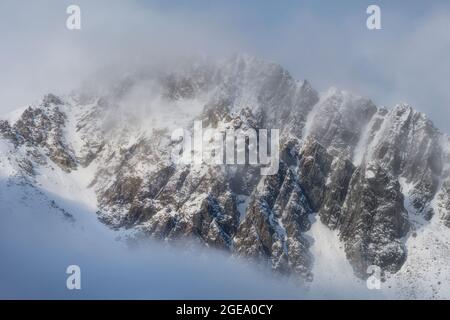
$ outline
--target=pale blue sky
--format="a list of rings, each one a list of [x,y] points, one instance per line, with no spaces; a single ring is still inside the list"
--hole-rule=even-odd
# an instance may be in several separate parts
[[[221,56],[240,50],[279,63],[288,69],[296,79],[308,79],[321,92],[333,86],[372,98],[376,104],[390,106],[399,102],[407,102],[430,115],[434,122],[445,131],[450,131],[450,1],[367,1],[363,0],[345,1],[263,1],[259,0],[235,1],[192,0],[188,1],[156,1],[138,0],[130,1],[80,0],[62,1],[58,0],[22,1],[2,0],[0,7],[0,33],[2,44],[0,52],[0,85],[3,89],[0,110],[7,111],[23,104],[47,90],[62,91],[74,86],[75,80],[85,76],[98,64],[113,57],[118,61],[140,59],[144,56],[151,60],[153,55],[182,54],[186,52],[198,51]],[[79,32],[68,32],[65,28],[65,9],[68,4],[79,4],[82,9],[83,29]],[[382,30],[370,31],[366,28],[366,9],[369,4],[378,4],[382,11]]]

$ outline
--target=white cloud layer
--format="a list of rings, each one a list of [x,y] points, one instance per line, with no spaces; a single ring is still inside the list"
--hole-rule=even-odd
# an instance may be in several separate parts
[[[60,210],[51,206],[44,190],[36,191],[27,186],[7,185],[5,179],[0,181],[0,299],[299,299],[322,298],[380,298],[382,293],[369,291],[364,286],[354,287],[349,282],[329,281],[318,282],[315,287],[308,290],[295,284],[292,279],[276,279],[270,273],[211,249],[194,248],[190,250],[173,248],[152,242],[142,243],[131,248],[123,241],[117,241],[118,232],[109,229],[97,220],[94,212],[80,203],[50,195],[56,204],[74,216],[74,222],[63,218]],[[70,265],[78,265],[81,269],[81,290],[67,290],[66,285],[66,268]]]

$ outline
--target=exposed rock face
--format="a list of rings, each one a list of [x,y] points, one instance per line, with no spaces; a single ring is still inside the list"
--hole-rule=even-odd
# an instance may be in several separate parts
[[[143,224],[143,230],[159,238],[177,240],[180,236],[200,239],[209,245],[229,249],[231,243],[231,239],[237,228],[239,217],[234,196],[222,173],[218,170],[190,170],[174,174],[155,198],[154,203],[157,209],[152,217]]]
[[[18,138],[15,133],[12,129],[8,121],[0,120],[0,133],[2,137],[11,141],[15,144],[19,143],[18,142]]]
[[[305,279],[311,279],[310,268],[313,260],[308,253],[309,243],[302,233],[308,230],[310,226],[308,215],[312,213],[295,173],[282,162],[279,172],[275,175],[264,178],[253,193],[244,219],[240,225],[234,240],[234,246],[237,254],[246,257],[269,262],[270,266],[275,270],[286,273],[294,273]]]
[[[330,171],[333,158],[327,152],[325,148],[314,139],[309,139],[304,144],[300,154],[299,165],[300,182],[309,198],[313,210],[317,212],[322,205],[325,195],[325,186],[327,177]]]
[[[278,128],[285,136],[292,135],[300,137],[305,124],[307,116],[318,100],[318,94],[307,81],[299,82],[295,81],[289,73],[278,64],[265,62],[248,56],[237,55],[223,63],[217,72],[218,89],[214,93],[212,100],[217,101],[225,100],[229,101],[231,106],[230,111],[235,112],[247,107],[251,108],[255,117],[262,120],[261,124],[262,128]]]
[[[363,129],[377,110],[376,106],[369,100],[359,97],[354,96],[346,92],[341,92],[335,89],[331,89],[321,100],[314,109],[311,118],[311,124],[308,130],[309,135],[325,147],[333,155],[339,155],[351,159],[353,156],[353,151],[361,137]]]
[[[386,271],[395,272],[401,267],[406,257],[406,251],[400,239],[405,236],[409,228],[407,212],[403,205],[404,198],[401,192],[399,183],[378,165],[369,163],[367,166],[356,169],[350,182],[348,194],[343,206],[343,219],[340,228],[341,237],[345,243],[345,249],[348,257],[356,273],[362,276],[366,275],[367,266],[376,265]]]
[[[49,93],[43,100],[41,105],[37,108],[27,108],[13,126],[9,127],[8,123],[3,123],[4,134],[8,138],[13,140],[15,144],[26,144],[33,147],[42,147],[51,160],[60,166],[64,171],[70,171],[76,167],[76,161],[72,151],[65,142],[63,131],[65,123],[65,114],[60,111],[58,107],[62,102],[59,98]]]
[[[450,228],[450,213],[449,215],[450,209],[450,179],[448,179],[443,183],[441,192],[439,195],[440,205],[440,209],[442,218],[445,225]]]
[[[372,129],[373,135],[368,148],[368,159],[376,160],[396,176],[404,178],[407,183],[413,185],[410,194],[415,210],[429,220],[433,215],[433,210],[429,205],[436,194],[443,165],[443,156],[440,141],[441,135],[426,116],[405,105],[399,105],[385,114],[381,123],[377,122]]]
[[[443,144],[442,142],[444,153],[444,166],[443,173],[441,179],[441,186],[440,190],[437,195],[436,204],[438,210],[441,218],[446,226],[450,228],[450,138],[446,136],[443,139]]]
[[[355,169],[354,165],[348,160],[340,158],[335,158],[331,165],[331,172],[325,185],[325,197],[323,201],[323,204],[319,211],[320,220],[331,229],[335,229],[339,227],[343,218],[343,205],[348,193],[351,178]]]
[[[27,155],[16,160],[24,175],[35,175],[39,168],[55,164],[67,173],[82,167],[92,170],[92,178],[89,187],[97,196],[99,218],[113,228],[133,228],[148,236],[167,241],[190,240],[267,264],[275,271],[295,275],[302,280],[312,280],[313,258],[309,250],[310,244],[305,234],[310,227],[310,215],[317,214],[327,227],[339,233],[349,260],[358,276],[365,278],[367,265],[377,265],[387,272],[398,271],[407,255],[403,245],[409,226],[417,222],[407,214],[431,219],[436,208],[442,221],[450,227],[450,191],[449,144],[425,116],[404,105],[397,106],[391,110],[376,107],[372,101],[333,89],[319,99],[319,95],[307,81],[297,82],[281,66],[238,54],[223,62],[192,64],[181,71],[135,76],[119,81],[108,94],[82,93],[67,97],[46,96],[40,104],[26,109],[19,119],[11,122],[0,121],[0,137]],[[192,133],[194,120],[201,121],[203,126],[224,132],[228,129],[240,130],[279,129],[281,142],[279,171],[271,176],[260,176],[260,165],[207,165],[181,164],[174,161],[172,153],[182,142],[171,138],[171,133],[180,127]],[[142,91],[152,94],[139,106]]]

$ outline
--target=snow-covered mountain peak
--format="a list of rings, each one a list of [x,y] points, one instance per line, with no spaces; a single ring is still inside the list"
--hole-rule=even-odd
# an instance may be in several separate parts
[[[8,121],[0,121],[0,174],[6,180],[19,176],[35,187],[45,189],[50,197],[59,191],[69,198],[72,191],[94,208],[100,220],[114,229],[131,229],[140,234],[169,242],[187,239],[265,264],[277,272],[294,275],[303,281],[314,281],[314,260],[310,250],[317,252],[308,236],[313,220],[337,236],[344,251],[336,256],[346,256],[346,270],[349,263],[359,277],[366,278],[365,267],[374,264],[380,266],[387,275],[402,274],[404,265],[409,265],[408,255],[414,256],[408,240],[417,229],[417,220],[423,222],[420,228],[426,230],[428,222],[439,225],[439,230],[450,225],[450,167],[450,142],[425,115],[402,103],[390,109],[376,107],[371,100],[334,88],[321,95],[306,81],[297,81],[281,66],[246,55],[236,55],[222,61],[199,60],[181,68],[143,72],[112,80],[104,89],[82,88],[67,96],[46,95],[40,102],[10,116]],[[260,176],[258,166],[244,165],[191,166],[174,163],[171,154],[177,142],[171,139],[171,133],[178,128],[191,129],[195,119],[212,128],[280,129],[280,170],[272,176]]]

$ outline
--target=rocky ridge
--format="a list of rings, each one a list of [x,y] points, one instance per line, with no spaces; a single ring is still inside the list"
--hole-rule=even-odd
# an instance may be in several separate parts
[[[338,232],[349,261],[358,277],[365,278],[368,265],[378,265],[384,272],[395,273],[401,268],[408,255],[404,242],[415,230],[426,228],[428,221],[437,217],[445,225],[450,227],[450,146],[448,138],[439,131],[426,116],[403,104],[388,109],[378,108],[369,100],[335,89],[323,94],[316,92],[307,81],[298,82],[279,65],[243,55],[238,55],[219,63],[205,63],[192,66],[183,71],[141,75],[120,80],[111,92],[100,95],[82,92],[65,97],[48,94],[39,104],[30,106],[14,121],[0,121],[0,137],[18,151],[13,156],[19,167],[18,173],[32,182],[42,166],[52,166],[67,173],[82,168],[91,168],[93,173],[88,187],[97,197],[99,219],[113,228],[132,228],[147,236],[166,241],[187,239],[266,264],[275,271],[296,276],[303,281],[310,281],[314,278],[311,270],[314,260],[309,251],[310,243],[305,233],[310,229],[310,216],[316,214],[327,227]],[[236,130],[278,128],[281,134],[279,171],[273,176],[260,176],[258,166],[236,165],[198,166],[174,163],[170,153],[180,142],[171,140],[172,129],[181,127],[191,131],[193,120],[201,120],[204,126],[221,130],[232,128]]]

